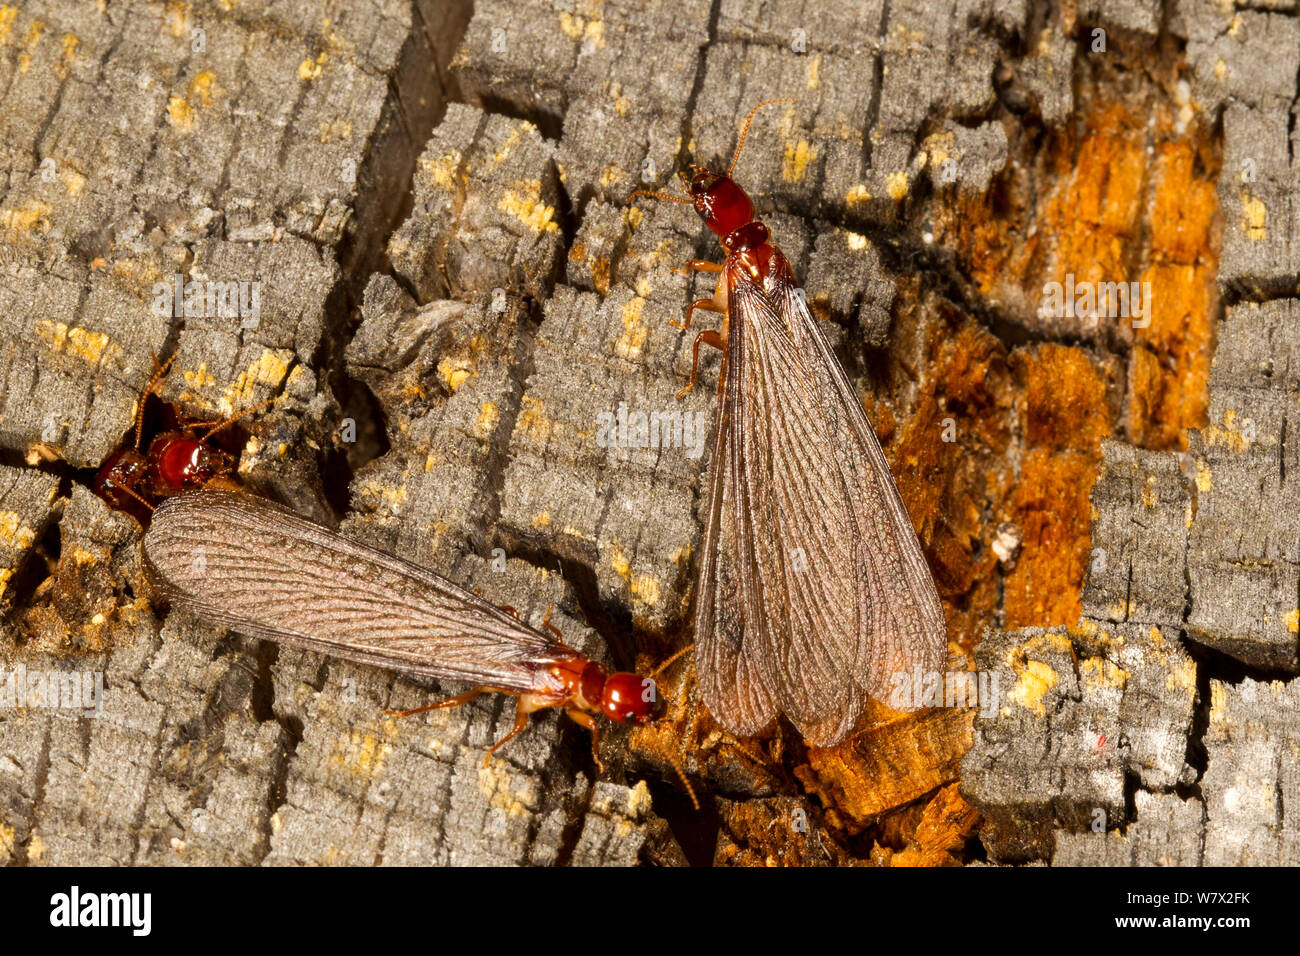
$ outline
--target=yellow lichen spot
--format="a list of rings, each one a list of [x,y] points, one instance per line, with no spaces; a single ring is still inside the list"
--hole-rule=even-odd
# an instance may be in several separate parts
[[[1198,460],[1196,464],[1196,486],[1200,492],[1209,492],[1212,487],[1212,479],[1211,472],[1207,464],[1204,460]]]
[[[190,132],[194,126],[194,112],[191,106],[183,97],[174,96],[169,99],[168,112],[168,121],[173,127],[182,132]]]
[[[905,172],[899,171],[890,175],[887,180],[887,190],[891,198],[899,202],[907,196],[910,188],[908,178]]]
[[[820,87],[820,69],[822,56],[819,54],[808,59],[806,84],[809,90],[818,90]]]
[[[35,20],[30,25],[25,43],[26,50],[30,53],[36,49],[39,44],[45,29],[45,25],[43,21]],[[26,61],[30,64],[30,58]]]
[[[10,546],[19,550],[23,550],[30,546],[36,537],[34,531],[23,524],[21,516],[16,512],[7,510],[0,512],[0,539]]]
[[[628,561],[619,548],[615,546],[610,557],[610,564],[615,573],[626,580],[630,582],[631,576],[631,569]]]
[[[76,56],[76,51],[79,47],[80,41],[78,37],[71,33],[65,33],[61,42],[61,58],[54,70],[59,77],[66,77],[70,71]]]
[[[652,798],[645,780],[639,780],[635,786],[628,795],[628,802],[627,807],[630,815],[637,817],[649,812],[652,807]]]
[[[648,330],[643,321],[644,299],[638,296],[633,298],[622,308],[621,316],[625,330],[615,344],[615,353],[631,362],[639,359],[648,335]]]
[[[1225,62],[1223,59],[1219,59],[1216,63],[1213,69],[1213,74],[1217,80],[1222,81],[1224,80],[1227,74],[1227,67]]]
[[[560,12],[560,25],[561,31],[572,39],[576,40],[582,37],[585,27],[585,20],[581,17],[576,17],[565,11]]]
[[[636,282],[636,291],[637,295],[643,298],[649,298],[653,292],[653,288],[650,282],[645,276],[640,276]]]
[[[45,850],[45,845],[42,838],[37,833],[33,832],[28,844],[27,851],[27,859],[29,863],[36,863],[42,858]]]
[[[1300,609],[1292,609],[1285,617],[1285,622],[1288,629],[1292,634],[1300,633]]]
[[[181,37],[188,31],[188,24],[189,4],[173,0],[167,5],[166,18],[173,37]]]
[[[1079,662],[1079,671],[1082,683],[1091,687],[1106,687],[1123,688],[1127,679],[1127,672],[1112,662],[1104,658],[1096,657],[1088,657]]]
[[[801,139],[795,144],[787,143],[783,159],[782,176],[784,181],[788,183],[794,183],[802,181],[806,174],[809,163],[816,158],[817,154],[813,147],[805,140]]]
[[[1178,666],[1169,673],[1166,680],[1166,688],[1173,690],[1181,690],[1189,692],[1195,692],[1197,673],[1195,661],[1189,657],[1183,657]]]
[[[612,190],[619,184],[625,181],[627,177],[622,168],[615,164],[607,164],[604,169],[600,178],[600,182],[603,188],[607,190]]]
[[[391,744],[378,738],[375,734],[352,731],[343,737],[337,738],[334,742],[329,760],[332,764],[359,776],[372,776],[382,770],[393,749]],[[396,726],[391,719],[383,722],[383,736],[391,739],[396,733]]]
[[[589,20],[581,16],[573,15],[567,12],[560,12],[560,28],[564,34],[574,40],[586,39],[591,41],[595,44],[597,49],[604,48],[604,22],[596,19]]]
[[[549,511],[543,511],[534,515],[531,522],[533,529],[540,530],[549,527],[552,519]]]
[[[94,332],[78,327],[70,327],[65,323],[48,320],[41,320],[36,323],[35,329],[38,335],[48,343],[52,351],[73,355],[92,365],[99,365],[108,354],[117,354],[120,350],[111,341],[106,333]]]
[[[859,251],[866,249],[870,244],[866,236],[852,232],[846,232],[845,234],[847,245],[850,250]]]
[[[321,52],[315,60],[309,58],[302,61],[299,66],[298,70],[298,74],[301,80],[305,82],[309,82],[318,78],[323,71],[323,67],[328,57],[327,52]]]
[[[4,824],[0,824],[0,859],[8,860],[12,859],[16,845],[15,840],[16,832],[14,828]]]
[[[1090,638],[1094,638],[1101,633],[1099,628],[1095,621],[1085,619],[1081,619],[1075,624],[1067,627],[1067,631],[1070,635]]]
[[[490,434],[499,421],[499,412],[494,402],[484,402],[481,407],[480,413],[474,427],[478,433],[485,435]]]
[[[538,233],[558,231],[558,226],[554,219],[554,208],[540,201],[541,185],[539,179],[528,182],[515,184],[516,188],[506,190],[496,206],[499,210],[513,216],[533,231]]]
[[[11,35],[12,29],[17,13],[17,8],[12,5],[2,5],[0,8],[0,44],[6,43]]]
[[[439,362],[437,369],[440,377],[450,391],[454,393],[468,380],[476,374],[464,357],[446,357]]]
[[[521,399],[521,407],[516,423],[516,431],[522,435],[528,435],[540,441],[545,441],[551,433],[552,424],[546,413],[544,403],[533,397],[525,395]]]
[[[1037,660],[1029,660],[1018,668],[1019,674],[1016,685],[1011,689],[1007,696],[1010,701],[1033,711],[1039,716],[1045,716],[1046,712],[1042,699],[1045,694],[1059,682],[1059,675],[1047,663]]]
[[[630,581],[630,595],[633,600],[642,604],[653,605],[659,602],[661,594],[660,582],[654,577],[647,575],[633,575]]]
[[[863,184],[858,184],[851,188],[845,197],[845,204],[851,206],[862,204],[869,202],[873,197]]]
[[[208,70],[204,70],[196,75],[189,85],[187,96],[188,102],[208,107],[212,105],[214,94],[217,88],[215,72]]]
[[[266,348],[260,356],[241,372],[222,396],[220,408],[223,415],[235,415],[236,409],[244,409],[255,401],[259,393],[259,385],[278,389],[288,376],[288,363],[276,352]]]
[[[1236,412],[1232,409],[1225,409],[1222,418],[1222,426],[1209,426],[1201,431],[1207,447],[1222,446],[1237,454],[1242,454],[1250,448],[1255,431],[1253,421],[1249,418],[1242,420],[1239,428]]]
[[[1264,204],[1259,198],[1245,194],[1243,198],[1242,210],[1243,228],[1249,238],[1253,241],[1263,241],[1267,236],[1267,210]]]
[[[1211,681],[1210,724],[1220,724],[1226,716],[1226,694],[1224,685],[1219,681]]]
[[[15,232],[30,232],[52,211],[52,207],[45,203],[38,200],[30,200],[24,204],[12,209],[0,211],[0,227]]]
[[[453,191],[456,187],[456,174],[462,160],[462,154],[457,150],[452,150],[434,159],[421,159],[420,164],[429,174],[437,186],[446,191]]]
[[[215,379],[209,374],[205,363],[201,363],[195,370],[181,370],[181,374],[182,378],[191,389],[199,389],[215,384]]]
[[[83,192],[88,179],[75,170],[65,167],[61,171],[61,176],[68,194],[72,197],[79,197]],[[106,263],[102,258],[95,259],[101,269]]]
[[[624,208],[624,221],[633,229],[639,227],[643,220],[644,214],[640,208],[635,206],[629,206]]]
[[[1157,503],[1157,497],[1155,493],[1156,479],[1155,475],[1148,475],[1144,483],[1142,498],[1143,505],[1148,508],[1154,508]]]

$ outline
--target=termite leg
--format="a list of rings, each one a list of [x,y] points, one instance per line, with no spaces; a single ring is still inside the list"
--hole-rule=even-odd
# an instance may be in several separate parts
[[[693,348],[693,357],[690,381],[685,387],[678,392],[676,397],[680,399],[695,387],[698,375],[699,348],[702,343],[725,351],[726,338],[719,330],[708,330],[700,333],[696,336]]]
[[[484,758],[484,767],[488,766],[492,755],[516,736],[527,726],[531,713],[517,708],[515,722],[510,732],[490,748]]]
[[[557,627],[549,623],[549,618],[554,606],[553,604],[548,606],[543,622],[543,626],[552,632],[558,639],[563,640],[563,634]]]
[[[575,707],[567,707],[564,712],[572,720],[588,730],[591,735],[593,759],[599,772],[604,773],[604,766],[598,755],[598,746],[599,732],[597,722],[593,716]]]
[[[719,306],[714,298],[704,298],[693,301],[688,307],[683,322],[669,321],[670,325],[683,330],[690,330],[693,312],[697,309],[725,314],[725,307]]]
[[[465,693],[417,708],[403,711],[383,710],[384,715],[399,717],[406,717],[433,710],[454,707],[470,702],[483,693],[493,692],[493,688],[479,687]]]
[[[702,260],[696,259],[689,262],[686,266],[675,268],[671,270],[674,274],[689,274],[693,271],[697,271],[713,273],[721,273],[724,269],[724,265],[707,260]]]
[[[509,614],[518,620],[520,616],[517,610],[512,606],[499,606],[498,609]]]

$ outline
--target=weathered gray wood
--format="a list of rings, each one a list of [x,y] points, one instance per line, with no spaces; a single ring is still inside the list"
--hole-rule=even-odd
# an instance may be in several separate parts
[[[1261,669],[1300,671],[1298,651],[1300,575],[1300,477],[1294,436],[1300,426],[1294,406],[1300,382],[1289,361],[1300,342],[1300,310],[1292,298],[1257,305],[1252,303],[1230,308],[1220,328],[1219,347],[1211,377],[1210,426],[1198,435],[1190,448],[1195,460],[1197,507],[1190,526],[1188,565],[1191,607],[1187,618],[1190,637]]]
[[[1085,831],[1097,820],[1108,830],[1126,819],[1126,779],[1136,776],[1149,789],[1166,789],[1195,781],[1195,771],[1184,762],[1196,695],[1196,665],[1173,634],[1145,624],[1099,625],[1085,620],[1078,628],[991,633],[976,652],[979,667],[997,676],[1001,703],[995,715],[976,718],[976,740],[963,765],[962,792],[988,818],[984,841],[994,859],[1022,860],[1051,855],[1055,828]]]
[[[77,35],[76,56],[47,39],[20,70],[15,48],[0,42],[6,134],[0,192],[4,237],[0,284],[5,339],[0,442],[32,460],[96,466],[128,431],[155,353],[177,350],[162,396],[195,415],[219,417],[279,395],[275,408],[258,414],[240,473],[250,485],[324,517],[325,487],[348,477],[320,475],[321,455],[351,441],[329,386],[341,363],[348,287],[359,292],[383,246],[430,128],[443,109],[441,84],[469,5],[389,6],[345,16],[305,2],[266,16],[241,10],[164,23],[161,8],[91,14],[79,4],[40,10],[46,36]],[[580,733],[550,714],[486,769],[483,750],[510,726],[510,706],[498,699],[403,722],[382,715],[383,706],[417,706],[439,690],[219,633],[175,614],[160,629],[139,574],[138,526],[76,485],[62,517],[60,564],[0,633],[0,661],[35,672],[100,672],[105,683],[103,715],[91,718],[32,706],[0,713],[0,856],[19,863],[630,863],[646,850],[670,862],[672,839],[633,792],[607,783],[594,801],[589,778],[570,764],[586,752]],[[406,414],[389,424],[421,440],[420,472],[440,453],[466,466],[443,477],[476,475],[486,490],[517,407],[524,317],[516,298],[499,314],[486,304],[444,341],[413,339],[398,361],[370,369],[366,327],[349,354],[359,376]],[[406,443],[399,452],[360,477],[353,491],[361,511],[348,530],[480,586],[491,576],[495,595],[539,621],[549,604],[574,645],[603,651],[572,619],[573,601],[557,576],[513,561],[498,575],[464,536],[450,544],[439,518],[483,540],[489,498],[403,488]],[[56,515],[53,476],[16,471],[5,495],[13,525],[4,565],[23,582],[45,525]],[[259,315],[153,313],[154,285],[178,273],[188,282],[261,282]],[[534,136],[542,161],[522,160],[472,184],[476,200],[494,203],[520,187],[520,203],[556,203],[551,149]],[[456,350],[485,357],[456,402],[409,406],[395,391],[429,373]],[[366,519],[385,480],[414,501],[416,516]],[[367,323],[401,325],[402,293],[390,289],[366,315]],[[518,125],[485,117],[479,158],[490,158]],[[465,220],[467,246],[498,227],[492,208]],[[501,401],[500,415],[461,415],[476,396]],[[522,168],[547,185],[537,197],[511,178]],[[25,37],[36,11],[19,11],[11,29]],[[545,268],[523,292],[546,294]],[[203,30],[203,50],[191,49],[192,29]]]
[[[34,548],[50,524],[57,516],[57,479],[32,470],[0,466],[0,608],[7,609],[12,606],[15,597],[13,586],[20,583],[13,580],[32,559]],[[26,596],[19,593],[18,598],[24,600]]]
[[[1149,49],[1162,29],[1186,44],[1189,88],[1178,95],[1223,125],[1221,287],[1230,305],[1218,333],[1209,425],[1184,455],[1105,444],[1080,626],[990,635],[976,664],[1000,679],[1003,701],[977,724],[963,791],[987,816],[982,836],[993,860],[1126,864],[1295,862],[1295,823],[1277,808],[1294,802],[1294,683],[1269,680],[1297,670],[1294,381],[1295,169],[1290,121],[1300,54],[1294,5],[1094,0],[1057,11],[1016,0],[845,4],[483,2],[352,4],[303,2],[182,12],[152,5],[25,4],[0,45],[0,447],[18,470],[0,511],[15,515],[0,571],[34,593],[7,592],[0,663],[104,673],[105,715],[94,720],[33,708],[0,715],[0,857],[18,863],[682,863],[684,858],[643,784],[672,774],[645,736],[605,734],[606,778],[594,782],[586,734],[550,713],[484,767],[483,752],[510,727],[512,706],[497,697],[399,722],[381,709],[416,706],[445,689],[219,633],[175,614],[161,624],[145,598],[133,520],[110,512],[79,482],[127,434],[156,353],[178,353],[162,395],[192,414],[215,418],[278,397],[250,421],[240,475],[253,487],[325,519],[346,498],[344,531],[440,571],[539,622],[548,609],[570,643],[607,662],[661,657],[688,618],[709,449],[598,438],[603,414],[690,415],[708,432],[718,358],[704,349],[697,389],[683,399],[693,337],[667,325],[714,283],[669,270],[718,249],[689,208],[627,197],[636,188],[674,189],[682,161],[729,162],[741,117],[762,98],[797,97],[758,114],[738,171],[859,383],[915,450],[911,418],[947,396],[933,378],[960,311],[991,327],[1122,354],[1132,336],[1042,319],[1027,297],[972,289],[931,230],[932,214],[974,203],[1030,157],[1022,129],[1075,122],[1077,78],[1094,69],[1079,43],[1103,27],[1114,50]],[[778,753],[778,741],[733,742],[686,717],[678,725],[686,763],[722,817],[717,862],[851,862],[828,823],[811,814],[809,834],[781,829],[794,810],[812,810],[814,761]],[[154,284],[178,273],[193,282],[261,282],[259,316],[154,314]],[[40,538],[61,507],[59,563],[42,582]],[[1004,421],[1007,468],[1027,447]],[[794,763],[804,794],[764,768]],[[687,677],[676,703],[698,718]],[[72,495],[50,502],[56,472]]]

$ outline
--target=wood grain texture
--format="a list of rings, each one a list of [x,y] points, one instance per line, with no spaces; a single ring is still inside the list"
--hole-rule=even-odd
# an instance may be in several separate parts
[[[102,672],[107,690],[101,719],[37,707],[0,711],[0,860],[21,864],[812,864],[969,862],[972,818],[990,861],[1071,864],[1297,862],[1294,824],[1268,795],[1293,801],[1297,573],[1294,479],[1297,228],[1293,131],[1300,24],[1295,11],[1149,0],[1092,0],[1051,10],[1017,0],[608,3],[579,9],[553,3],[297,0],[258,12],[206,10],[201,24],[160,5],[55,2],[17,10],[0,39],[0,574],[5,575],[0,670]],[[676,403],[690,370],[690,340],[666,325],[710,285],[669,271],[717,248],[688,209],[626,207],[635,187],[671,188],[680,164],[729,157],[740,117],[758,100],[787,95],[799,105],[758,117],[737,179],[753,194],[876,427],[940,589],[952,644],[946,668],[998,677],[998,706],[888,716],[833,752],[809,749],[789,726],[754,741],[727,737],[701,706],[688,658],[665,676],[669,721],[604,738],[599,780],[582,732],[546,715],[483,769],[483,752],[513,721],[510,704],[495,698],[399,723],[381,715],[452,690],[154,615],[143,595],[137,525],[90,495],[84,482],[129,430],[155,355],[179,355],[162,397],[210,418],[277,396],[249,425],[240,474],[252,487],[539,621],[550,605],[567,642],[606,663],[654,665],[687,641],[711,449],[595,440],[601,413],[678,413],[711,425],[718,360],[706,357],[698,389]],[[1046,315],[1038,306],[1050,270],[1100,262],[1113,282],[1155,276],[1156,319],[1149,330]],[[189,283],[260,282],[259,316],[155,314],[155,285],[179,274]],[[679,760],[708,800],[707,825],[686,821],[670,764]],[[1107,31],[1108,53],[1090,53],[1092,30]]]

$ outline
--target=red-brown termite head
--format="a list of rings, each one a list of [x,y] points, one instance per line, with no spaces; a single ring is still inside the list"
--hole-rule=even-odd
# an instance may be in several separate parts
[[[232,478],[235,470],[235,457],[206,441],[181,432],[172,432],[157,436],[150,445],[148,457],[150,490],[156,497],[171,497],[184,491],[200,488],[217,478]]]
[[[695,209],[710,229],[723,240],[725,247],[727,238],[738,230],[754,221],[754,205],[747,193],[728,176],[719,175],[698,166],[692,166],[696,173],[689,179],[682,175]]]

